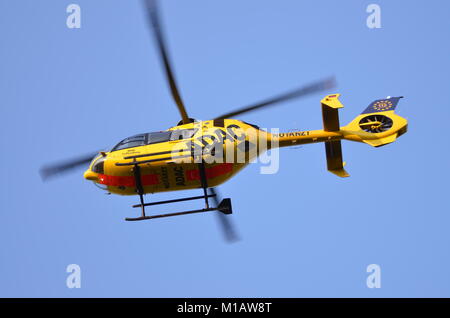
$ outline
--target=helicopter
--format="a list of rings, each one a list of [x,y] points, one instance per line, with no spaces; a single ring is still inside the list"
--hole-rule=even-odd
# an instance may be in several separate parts
[[[216,188],[237,174],[251,162],[261,154],[275,148],[295,146],[313,143],[324,143],[328,171],[340,177],[350,176],[344,168],[341,141],[346,140],[365,143],[375,147],[379,147],[393,142],[407,131],[408,121],[394,112],[401,97],[391,97],[375,100],[347,125],[341,127],[338,112],[343,106],[339,100],[340,94],[329,94],[321,100],[323,127],[317,130],[295,131],[271,133],[255,125],[234,118],[239,115],[333,88],[335,84],[334,78],[327,78],[218,116],[210,120],[196,120],[189,117],[176,82],[161,23],[157,0],[143,0],[149,25],[152,31],[171,94],[180,114],[181,120],[174,126],[166,130],[135,135],[123,139],[108,151],[102,151],[64,162],[43,166],[40,172],[44,180],[79,167],[88,166],[84,174],[85,179],[93,182],[108,193],[123,195],[139,195],[139,203],[132,208],[140,208],[141,214],[137,217],[126,217],[125,221],[138,221],[189,214],[217,211],[227,239],[231,241],[237,238],[226,215],[232,214],[231,198],[225,198],[220,201]],[[153,215],[146,214],[146,207],[192,200],[204,200],[204,207],[193,210]],[[202,195],[155,202],[144,202],[144,195],[170,191],[190,190],[191,189],[202,189]]]

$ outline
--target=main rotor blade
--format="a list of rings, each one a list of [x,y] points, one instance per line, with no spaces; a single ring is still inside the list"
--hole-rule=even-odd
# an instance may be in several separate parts
[[[48,165],[43,166],[40,170],[41,177],[45,181],[52,177],[54,177],[61,174],[80,167],[88,165],[92,160],[99,152],[95,152],[81,157],[54,164]]]
[[[176,104],[181,115],[183,124],[189,123],[189,118],[186,111],[185,107],[178,89],[169,58],[168,51],[166,47],[166,42],[163,33],[162,27],[160,21],[157,0],[143,0],[145,6],[147,10],[147,19],[150,27],[153,31],[157,46],[164,68],[167,80],[169,84],[172,96]]]
[[[335,86],[335,79],[336,78],[332,77],[327,79],[312,83],[295,90],[273,97],[259,102],[236,110],[232,112],[227,113],[215,118],[216,119],[220,119],[231,118],[241,114],[246,113],[260,109],[293,99],[306,96],[317,92],[330,89]]]
[[[233,225],[228,215],[226,215],[219,211],[217,211],[216,214],[218,217],[219,223],[221,227],[224,234],[226,240],[231,243],[239,240],[239,238]],[[214,195],[213,199],[216,207],[217,206],[218,206],[220,202],[219,196],[215,189],[216,188],[209,188],[212,195]]]

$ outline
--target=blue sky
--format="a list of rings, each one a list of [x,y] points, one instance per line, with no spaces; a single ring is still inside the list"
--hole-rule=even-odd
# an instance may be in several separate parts
[[[123,222],[123,218],[137,214],[130,207],[138,198],[108,196],[81,177],[83,170],[43,184],[37,171],[44,164],[113,145],[125,137],[141,132],[162,130],[174,125],[180,118],[169,94],[139,1],[108,1],[4,0],[0,2],[0,33],[2,40],[0,52],[1,157],[0,296],[59,297],[450,297],[449,208],[447,182],[449,178],[447,130],[450,58],[448,9],[448,1],[380,1],[164,0],[162,7],[167,36],[181,91],[191,116],[206,120],[218,114],[330,75],[336,75],[338,86],[334,91],[342,94],[341,124],[349,122],[376,98],[403,95],[397,112],[409,120],[409,131],[395,143],[378,149],[362,144],[343,142],[343,152],[351,178],[340,179],[326,171],[324,145],[313,145],[281,150],[280,172],[263,176],[255,163],[220,188],[222,195],[233,198],[233,220],[243,240],[234,244],[224,244],[214,215],[197,215],[134,223]],[[318,129],[322,126],[319,102],[323,93],[240,118],[267,128],[294,129]],[[72,2],[81,5],[82,29],[66,28],[66,7]],[[66,266],[73,263],[81,266],[82,288],[66,288]],[[368,29],[366,7],[373,2],[381,6],[382,29]],[[382,285],[379,290],[366,288],[367,265],[380,264]],[[179,195],[171,193],[156,196],[163,200]],[[196,204],[184,204],[172,208],[191,208]]]

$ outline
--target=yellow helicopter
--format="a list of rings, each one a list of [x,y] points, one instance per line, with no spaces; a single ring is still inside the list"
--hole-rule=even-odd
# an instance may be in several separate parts
[[[124,139],[108,151],[103,151],[67,162],[46,166],[41,169],[41,175],[45,179],[77,167],[89,164],[89,168],[84,172],[84,178],[91,181],[110,193],[125,195],[139,195],[140,203],[132,207],[141,208],[141,216],[132,218],[126,218],[127,221],[136,221],[187,214],[218,211],[228,239],[232,240],[236,237],[225,215],[233,213],[230,198],[219,200],[215,188],[232,177],[261,154],[271,149],[320,142],[324,142],[328,170],[340,177],[348,177],[342,157],[341,140],[363,142],[375,147],[383,146],[394,141],[407,130],[407,120],[395,114],[394,111],[401,97],[389,97],[372,102],[365,110],[346,126],[340,127],[338,109],[343,107],[339,100],[340,94],[330,94],[321,100],[323,123],[323,129],[302,131],[291,131],[283,133],[269,133],[255,125],[231,118],[236,116],[334,87],[334,79],[325,79],[289,92],[205,121],[198,121],[189,117],[176,84],[163,35],[156,0],[144,1],[149,22],[154,35],[170,89],[181,116],[181,121],[175,126],[163,131],[139,134]],[[204,200],[205,206],[200,209],[148,216],[144,207],[198,199]],[[203,189],[202,195],[164,201],[144,203],[144,195],[168,191],[186,190],[188,189]],[[214,205],[210,204],[209,199],[214,200]]]

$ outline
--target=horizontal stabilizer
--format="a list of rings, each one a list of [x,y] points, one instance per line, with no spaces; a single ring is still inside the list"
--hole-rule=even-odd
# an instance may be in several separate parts
[[[339,98],[340,94],[332,94],[334,95],[329,95],[325,97],[325,98],[321,100],[322,110],[323,125],[325,131],[339,131],[340,129],[339,117],[338,113],[338,109],[343,107],[338,98]]]
[[[325,146],[327,162],[327,169],[332,173],[340,177],[349,177],[349,174],[345,171],[344,167],[345,163],[343,161],[341,145],[341,140],[335,141],[329,141],[325,142]]]

